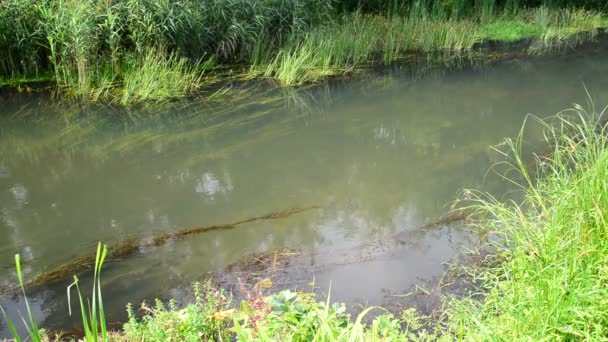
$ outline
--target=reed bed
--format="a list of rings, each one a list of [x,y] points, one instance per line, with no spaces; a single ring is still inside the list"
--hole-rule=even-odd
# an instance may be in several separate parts
[[[248,62],[261,41],[267,42],[270,47],[279,46],[294,30],[303,31],[330,20],[331,4],[330,0],[239,0],[221,1],[217,0],[191,1],[118,0],[114,1],[88,0],[75,1],[55,0],[42,2],[34,0],[8,0],[0,3],[0,47],[4,53],[0,54],[0,78],[12,79],[38,75],[50,71],[62,93],[93,99],[108,98],[113,101],[123,103],[148,99],[172,98],[190,94],[204,80],[199,76],[216,62],[235,65]],[[143,76],[141,80],[134,80],[135,75]]]
[[[555,45],[580,32],[593,33],[596,28],[608,26],[605,15],[592,11],[604,9],[601,1],[580,3],[575,0],[525,1],[521,0],[459,0],[451,1],[429,0],[359,1],[305,0],[180,0],[176,1],[134,0],[48,0],[4,0],[0,4],[0,77],[4,84],[14,84],[17,80],[34,79],[51,74],[61,93],[92,100],[105,100],[125,105],[185,96],[217,80],[218,70],[232,74],[273,77],[283,85],[296,85],[320,80],[332,75],[347,73],[364,64],[392,62],[410,52],[435,53],[460,53],[471,50],[477,43],[487,40],[539,39],[546,45]]]

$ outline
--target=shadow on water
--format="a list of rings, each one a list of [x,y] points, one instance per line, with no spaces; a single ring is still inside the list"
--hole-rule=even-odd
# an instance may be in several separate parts
[[[234,264],[246,255],[269,256],[276,250],[298,251],[292,262],[302,267],[302,285],[314,280],[323,292],[332,284],[332,299],[354,303],[384,304],[421,281],[442,275],[445,261],[455,257],[461,248],[474,245],[478,238],[450,223],[431,229],[417,229],[442,216],[463,188],[474,188],[507,195],[511,189],[486,170],[500,159],[487,147],[517,133],[527,113],[549,116],[575,102],[585,101],[584,83],[597,103],[608,103],[606,43],[548,56],[517,56],[492,63],[456,65],[450,68],[430,67],[424,70],[397,65],[370,73],[369,77],[296,89],[276,89],[260,85],[235,85],[225,96],[208,101],[188,100],[157,107],[126,109],[53,102],[41,94],[0,97],[0,287],[15,283],[9,265],[15,253],[32,262],[24,267],[26,280],[49,271],[67,260],[94,253],[90,242],[103,241],[113,245],[137,236],[160,237],[166,242],[177,227],[217,226],[304,203],[318,205],[320,209],[275,220],[248,222],[248,229],[229,229],[194,235],[177,242],[142,248],[104,272],[104,296],[110,321],[123,319],[125,303],[158,297],[185,297],[187,284]],[[49,328],[70,326],[78,321],[68,316],[64,281],[35,290],[30,296],[40,324]],[[19,299],[1,298],[0,302],[14,318],[23,306]],[[9,333],[0,323],[0,338]]]

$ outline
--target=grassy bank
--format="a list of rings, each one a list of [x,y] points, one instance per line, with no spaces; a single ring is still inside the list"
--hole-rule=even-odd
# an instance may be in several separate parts
[[[549,156],[536,157],[535,168],[531,169],[523,162],[524,144],[522,138],[506,142],[511,149],[508,162],[517,173],[516,179],[526,195],[522,203],[504,203],[482,194],[477,208],[489,217],[481,223],[497,235],[496,248],[502,262],[498,267],[488,269],[481,274],[487,293],[483,302],[467,300],[451,302],[450,312],[450,328],[459,335],[475,340],[491,340],[498,336],[505,340],[583,340],[594,341],[605,340],[608,335],[608,197],[608,142],[605,112],[587,112],[579,107],[561,114],[550,122],[542,122],[546,127],[546,136],[552,150]]]
[[[189,95],[199,89],[231,76],[248,77],[269,76],[284,85],[294,85],[321,80],[328,76],[345,74],[364,65],[390,63],[412,52],[439,54],[444,57],[471,52],[475,44],[487,41],[539,40],[538,48],[553,46],[581,32],[594,33],[596,28],[608,26],[608,20],[601,10],[605,9],[602,2],[548,1],[433,1],[429,0],[378,2],[371,1],[291,0],[170,1],[130,0],[101,1],[97,0],[65,1],[8,0],[0,3],[0,84],[13,84],[50,75],[62,94],[93,100],[111,101],[125,105],[146,101],[156,101]]]
[[[530,45],[529,53],[540,52],[557,47],[566,42],[572,43],[595,35],[597,28],[608,26],[608,18],[602,14],[583,10],[552,10],[546,7],[535,9],[519,11],[515,14],[505,12],[483,20],[478,17],[456,19],[415,13],[407,16],[387,16],[352,14],[340,18],[339,22],[314,29],[303,36],[295,36],[285,44],[276,55],[270,57],[267,62],[254,64],[253,68],[263,69],[265,76],[276,78],[282,85],[291,85],[317,81],[329,75],[343,74],[362,66],[373,64],[389,64],[413,53],[425,53],[433,59],[446,60],[455,57],[476,57],[475,47],[487,41],[508,43],[524,39],[536,40],[535,44]]]
[[[473,194],[473,203],[470,208],[479,216],[478,226],[493,236],[488,241],[493,262],[474,272],[482,285],[477,294],[466,298],[445,297],[439,313],[434,319],[422,316],[410,309],[396,315],[379,308],[368,308],[355,318],[347,314],[344,305],[332,304],[330,297],[320,303],[311,293],[295,293],[287,290],[268,295],[263,290],[272,285],[271,280],[265,279],[252,288],[241,287],[240,291],[245,299],[234,306],[229,295],[207,284],[194,286],[195,302],[181,309],[174,304],[157,302],[154,306],[142,305],[144,317],[140,317],[129,307],[130,319],[122,331],[105,335],[102,300],[98,282],[92,293],[93,302],[92,309],[82,307],[85,330],[92,331],[87,340],[94,340],[97,335],[117,341],[217,340],[272,341],[355,341],[458,340],[484,341],[491,340],[604,340],[608,334],[608,195],[608,141],[604,112],[576,107],[548,120],[538,122],[545,127],[546,146],[549,153],[535,155],[533,164],[527,161],[530,154],[524,143],[524,129],[518,138],[506,141],[499,149],[509,170],[505,177],[516,184],[522,193],[520,201],[500,201],[489,194]],[[99,249],[95,277],[99,279],[104,253]],[[33,319],[29,325],[32,339],[37,340],[37,327]],[[373,312],[381,315],[369,320],[364,319]],[[97,322],[96,333],[91,322]]]

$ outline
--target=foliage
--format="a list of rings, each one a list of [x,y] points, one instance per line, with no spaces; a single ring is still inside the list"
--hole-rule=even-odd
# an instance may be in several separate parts
[[[495,340],[499,335],[502,340],[580,340],[594,341],[604,340],[608,334],[608,252],[608,186],[608,136],[606,130],[605,112],[587,111],[577,105],[574,109],[561,113],[552,120],[535,120],[545,127],[546,142],[551,146],[550,155],[535,156],[534,168],[525,164],[525,156],[529,154],[524,148],[523,131],[516,140],[506,139],[507,152],[502,152],[507,158],[506,163],[514,172],[507,179],[519,185],[525,196],[523,202],[502,202],[491,196],[480,194],[474,208],[488,218],[481,224],[497,236],[492,242],[502,261],[498,266],[487,268],[480,276],[488,292],[482,302],[467,299],[451,301],[449,308],[449,330],[459,338],[473,340]]]
[[[434,340],[435,335],[422,328],[421,317],[412,309],[406,310],[399,319],[390,314],[380,315],[373,319],[369,329],[363,322],[364,317],[375,308],[367,308],[352,322],[344,304],[330,304],[329,298],[324,302],[317,302],[314,294],[295,292],[287,290],[265,297],[260,291],[241,288],[245,293],[245,298],[238,308],[230,308],[230,302],[221,291],[216,290],[207,282],[203,288],[197,290],[197,303],[180,309],[170,302],[168,310],[159,300],[153,310],[144,305],[142,307],[148,314],[138,321],[130,309],[130,321],[125,325],[123,334],[113,336],[119,341],[162,341],[173,340],[194,341],[198,340],[227,341],[232,337],[242,341],[401,341],[409,340],[424,341]],[[205,293],[203,300],[201,293]]]
[[[118,0],[114,1],[96,0],[71,1],[67,0],[38,1],[33,0],[8,0],[0,3],[0,47],[4,52],[0,56],[0,78],[13,78],[37,75],[51,70],[59,87],[71,94],[93,99],[104,98],[116,99],[123,104],[128,98],[138,102],[146,95],[133,94],[133,86],[123,95],[110,91],[125,82],[133,82],[133,74],[150,75],[150,67],[163,71],[155,81],[163,90],[150,97],[154,99],[188,95],[197,86],[200,79],[191,69],[197,69],[199,62],[211,60],[233,64],[248,61],[262,41],[268,42],[269,46],[278,46],[295,30],[303,32],[314,26],[331,20],[331,0],[215,0],[193,1]],[[149,79],[136,82],[138,88],[149,83]],[[181,73],[186,75],[177,83],[175,76]],[[143,93],[153,90],[144,88]]]
[[[524,39],[536,39],[541,43],[536,50],[550,49],[575,38],[582,32],[593,36],[597,28],[608,26],[608,19],[600,13],[581,10],[554,10],[544,7],[512,14],[498,15],[483,24],[474,19],[447,19],[443,17],[435,17],[425,12],[415,16],[394,16],[364,15],[357,13],[344,15],[339,22],[314,29],[305,35],[294,35],[268,63],[259,63],[265,68],[264,74],[275,78],[283,85],[295,85],[316,81],[330,75],[346,73],[363,65],[373,63],[389,64],[409,53],[425,53],[445,59],[473,54],[476,45],[485,41],[514,41]]]
[[[203,340],[207,341],[230,340],[230,332],[228,328],[228,319],[232,314],[234,310],[230,309],[231,299],[221,290],[214,289],[208,281],[202,285],[197,282],[194,286],[194,290],[196,302],[183,309],[178,309],[174,301],[170,301],[166,307],[161,301],[157,300],[153,309],[142,303],[142,310],[147,313],[144,317],[138,320],[130,305],[128,306],[129,320],[123,327],[124,331],[120,339],[142,341],[198,341]]]

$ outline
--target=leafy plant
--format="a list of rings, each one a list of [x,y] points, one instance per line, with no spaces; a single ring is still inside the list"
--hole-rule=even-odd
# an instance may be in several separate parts
[[[78,277],[74,275],[74,282],[68,288],[68,294],[72,285],[76,287],[79,299],[83,328],[87,342],[97,341],[100,334],[101,340],[105,342],[109,340],[104,311],[101,289],[101,270],[107,254],[107,246],[99,243],[97,249],[94,268],[93,288],[91,298],[85,303],[81,294]]]
[[[98,245],[94,268],[94,281],[92,297],[92,304],[90,307],[88,301],[86,306],[78,286],[78,278],[74,276],[75,281],[68,289],[73,285],[77,286],[77,290],[80,301],[80,305],[85,336],[87,342],[97,342],[100,336],[102,341],[109,341],[109,337],[105,320],[105,315],[101,290],[101,272],[107,253],[107,246],[100,243]],[[34,318],[27,298],[19,253],[15,257],[16,271],[20,287],[26,306],[29,321],[27,322],[22,318],[31,340],[37,342],[45,341],[46,337],[43,335]],[[13,338],[17,341],[23,341],[17,330],[14,324],[8,317],[4,309],[0,307],[1,312],[6,321]]]

